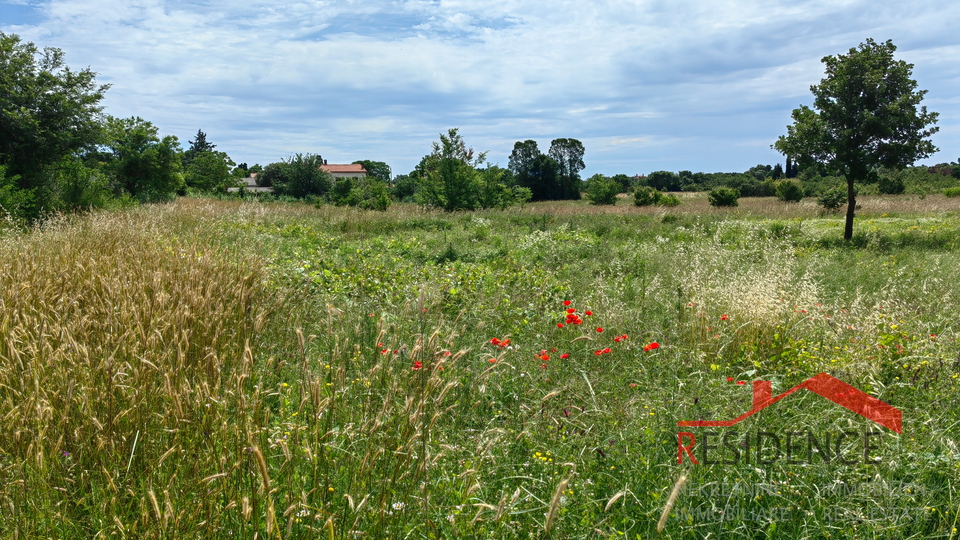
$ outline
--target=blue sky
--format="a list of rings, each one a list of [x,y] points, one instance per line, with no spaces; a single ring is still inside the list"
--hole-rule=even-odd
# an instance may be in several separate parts
[[[923,104],[940,115],[934,142],[941,150],[923,164],[960,160],[960,2],[939,0],[665,0],[553,1],[513,0],[393,1],[249,0],[242,3],[219,0],[0,0],[0,29],[38,45],[62,48],[71,67],[94,69],[100,82],[112,84],[104,102],[108,115],[141,116],[186,144],[199,130],[237,162],[267,164],[300,152],[318,153],[333,164],[369,159],[388,162],[395,174],[410,172],[440,133],[457,126],[468,144],[504,167],[515,142],[534,138],[545,153],[553,138],[572,137],[585,143],[585,174],[645,174],[655,170],[743,171],[754,165],[783,162],[770,145],[785,132],[793,108],[813,102],[809,87],[823,78],[822,56],[844,53],[869,37],[898,45],[897,57],[912,63],[919,88],[929,90]]]

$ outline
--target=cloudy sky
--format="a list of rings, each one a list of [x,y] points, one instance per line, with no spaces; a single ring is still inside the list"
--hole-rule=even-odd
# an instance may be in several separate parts
[[[941,151],[923,162],[930,164],[960,159],[960,4],[954,0],[581,0],[269,0],[0,0],[0,29],[41,46],[61,48],[71,68],[91,67],[100,82],[112,84],[104,102],[108,115],[141,116],[186,144],[200,129],[235,161],[266,164],[300,152],[319,153],[332,164],[368,159],[388,162],[395,174],[410,172],[440,133],[457,126],[470,147],[489,151],[489,161],[506,166],[514,142],[534,138],[545,153],[553,138],[575,137],[585,144],[585,174],[643,174],[656,170],[743,171],[754,165],[783,161],[770,146],[790,122],[790,110],[813,101],[809,88],[823,77],[822,56],[845,52],[868,38],[895,42],[899,58],[915,64],[913,76],[927,93],[924,104],[941,115],[934,141]]]

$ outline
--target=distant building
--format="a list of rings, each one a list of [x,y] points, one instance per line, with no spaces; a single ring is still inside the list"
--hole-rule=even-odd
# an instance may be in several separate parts
[[[324,164],[321,166],[321,170],[330,173],[335,179],[344,178],[365,178],[368,174],[365,168],[360,164],[328,164],[326,160],[324,160]]]

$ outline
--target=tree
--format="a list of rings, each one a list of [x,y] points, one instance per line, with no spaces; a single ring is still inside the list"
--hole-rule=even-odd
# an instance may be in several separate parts
[[[662,191],[680,191],[680,180],[679,176],[669,171],[654,171],[647,176],[647,184],[655,189]]]
[[[196,154],[190,164],[186,166],[185,175],[185,182],[188,187],[203,191],[226,192],[227,188],[234,187],[235,182],[230,170],[234,163],[226,153],[207,150]]]
[[[532,163],[541,153],[535,140],[527,140],[525,141],[517,141],[514,145],[514,147],[509,159],[508,167],[517,177],[528,171]]]
[[[106,143],[107,150],[105,167],[113,177],[116,188],[143,202],[161,201],[172,198],[183,185],[178,139],[174,136],[159,137],[157,128],[149,122],[138,117],[122,119],[109,117],[106,124]]]
[[[392,172],[390,166],[384,162],[368,160],[360,160],[358,161],[354,161],[353,164],[361,164],[370,176],[375,178],[385,183],[390,183],[392,179]]]
[[[779,163],[774,165],[771,176],[775,180],[779,180],[784,177],[784,173],[783,169]]]
[[[560,138],[552,141],[548,155],[556,160],[560,167],[560,183],[561,199],[579,200],[581,196],[581,181],[579,173],[585,167],[583,157],[585,150],[583,144],[578,140],[570,138]]]
[[[475,154],[473,149],[468,147],[456,128],[451,128],[446,135],[440,133],[440,141],[432,143],[433,151],[421,161],[421,165],[425,170],[419,184],[416,196],[419,203],[428,206],[440,207],[447,211],[464,210],[471,210],[479,207],[479,180],[476,168],[486,160],[486,153]]]
[[[851,48],[847,55],[827,56],[821,60],[826,66],[826,75],[819,84],[810,87],[814,97],[814,109],[802,106],[792,112],[793,124],[787,127],[787,136],[781,136],[773,146],[777,150],[792,157],[803,167],[813,164],[820,164],[839,173],[847,179],[847,208],[844,239],[852,239],[856,202],[855,183],[862,183],[875,176],[877,168],[901,169],[936,152],[936,148],[928,138],[939,129],[934,127],[938,114],[918,106],[926,92],[917,90],[917,82],[911,78],[913,65],[893,58],[896,48],[891,41],[880,43],[869,39],[855,48]]]
[[[22,196],[26,214],[35,217],[47,207],[53,180],[50,169],[65,158],[94,148],[101,136],[102,108],[99,104],[110,85],[98,85],[95,81],[96,74],[89,69],[74,71],[64,64],[64,52],[55,48],[45,48],[41,53],[33,43],[22,43],[18,35],[0,33],[0,166],[4,166],[9,178],[17,177],[16,189],[29,191]]]
[[[591,178],[588,184],[587,191],[587,197],[590,203],[594,205],[615,205],[617,200],[617,195],[620,191],[620,184],[616,181],[599,174]]]
[[[298,153],[278,166],[279,178],[272,178],[271,183],[276,194],[291,196],[295,198],[305,198],[324,195],[330,190],[332,183],[332,178],[330,174],[320,168],[323,163],[321,156],[316,154],[302,154]],[[272,166],[268,166],[261,175],[266,175]]]
[[[553,158],[540,152],[536,142],[532,140],[521,141],[516,142],[509,160],[509,168],[514,174],[517,184],[530,190],[533,201],[552,200],[559,200],[564,198],[559,174],[560,164]]]
[[[620,190],[623,194],[629,190],[631,183],[631,179],[628,175],[620,173],[613,176],[612,179],[616,181],[620,184]]]
[[[198,155],[204,152],[212,152],[216,145],[209,143],[206,138],[206,134],[201,130],[198,130],[195,140],[189,141],[190,147],[184,153],[182,160],[185,168],[189,166]]]

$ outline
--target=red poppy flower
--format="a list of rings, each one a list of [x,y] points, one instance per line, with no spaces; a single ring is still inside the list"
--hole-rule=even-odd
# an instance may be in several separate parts
[[[734,378],[732,377],[726,377],[727,382],[733,382],[734,380]]]
[[[599,350],[595,350],[595,353],[593,353],[597,356],[601,355],[603,353]]]
[[[727,314],[723,314],[720,318],[721,321],[725,321],[729,319],[729,315]]]
[[[496,345],[500,345],[501,341],[497,338],[492,338],[490,341],[490,343],[496,346]]]
[[[601,333],[604,331],[602,327],[597,327],[596,330],[596,332]]]
[[[736,384],[739,385],[744,385],[747,383],[744,381],[737,381]]]
[[[592,316],[593,312],[589,310],[588,310],[584,312],[586,316]]]
[[[491,363],[496,363],[497,361],[497,359],[495,358],[491,358],[487,361]]]
[[[561,359],[565,359],[569,358],[569,354],[567,353],[562,353],[560,357]]]
[[[601,352],[606,353],[610,353],[611,351],[611,349],[610,348],[606,348]]]
[[[422,369],[423,365],[421,361],[414,361],[412,369],[414,370],[418,370]]]
[[[649,352],[651,350],[657,349],[661,346],[656,342],[652,342],[644,346],[644,350],[645,352]]]
[[[576,310],[573,308],[568,308],[566,311],[566,313],[571,314],[575,313]]]
[[[557,323],[557,327],[559,328],[563,328],[564,326],[564,324],[562,323]]]
[[[571,305],[572,301],[568,300],[564,300],[566,301],[563,301],[563,305],[566,306],[567,306]]]

